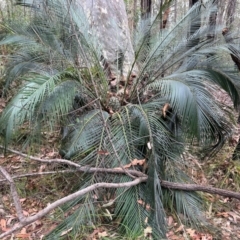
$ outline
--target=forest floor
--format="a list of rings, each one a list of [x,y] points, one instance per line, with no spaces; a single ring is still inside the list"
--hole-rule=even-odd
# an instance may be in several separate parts
[[[234,240],[240,239],[240,201],[232,198],[228,198],[207,193],[201,193],[206,202],[205,209],[205,215],[211,227],[207,230],[198,231],[182,224],[177,216],[167,215],[168,231],[167,236],[169,240],[222,240]],[[238,126],[233,130],[233,135],[229,141],[219,153],[213,157],[204,159],[200,156],[186,154],[186,163],[189,167],[189,174],[196,183],[201,185],[210,186],[236,191],[240,191],[240,161],[232,161],[231,158],[240,134]],[[33,215],[45,207],[50,203],[66,195],[71,187],[71,181],[74,181],[74,174],[66,175],[60,173],[58,174],[42,176],[32,176],[19,179],[15,182],[19,193],[24,215],[29,216]],[[56,166],[52,166],[45,164],[40,164],[15,154],[9,153],[5,156],[1,150],[0,155],[0,166],[4,166],[11,176],[28,173],[40,173],[42,172],[56,170]],[[55,219],[57,209],[46,216],[27,226],[20,231],[4,239],[40,239],[57,226],[61,218]],[[7,230],[17,222],[16,212],[9,191],[9,187],[4,181],[0,180],[0,234]],[[33,149],[24,149],[28,154],[45,159],[50,159],[59,158],[57,140],[54,134],[45,133],[46,145]],[[92,240],[99,239],[122,239],[115,232],[115,228],[108,225],[96,226],[91,233],[78,239]],[[5,100],[0,98],[0,113],[5,106]],[[221,101],[224,101],[224,93],[219,92]],[[152,238],[138,238],[139,240]],[[17,142],[14,147],[18,149]],[[230,101],[227,97],[225,101]],[[63,213],[62,218],[66,216]]]

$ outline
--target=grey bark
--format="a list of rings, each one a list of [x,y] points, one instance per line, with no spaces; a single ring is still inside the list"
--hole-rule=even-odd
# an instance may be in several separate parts
[[[150,0],[141,0],[141,15],[142,19],[146,19],[151,17],[151,15],[152,1]]]
[[[200,15],[194,19],[193,18],[190,24],[190,27],[189,36],[193,35],[196,32],[200,29],[201,25],[201,17]],[[188,47],[190,47],[190,48],[198,44],[200,39],[198,38],[196,38],[189,41]],[[200,0],[189,0],[189,8],[190,8]]]
[[[174,20],[175,24],[177,21],[177,4],[178,4],[177,0],[175,0],[174,11]]]
[[[189,8],[191,8],[194,4],[198,2],[198,0],[189,0]]]
[[[99,43],[100,43],[103,49],[103,56],[107,62],[111,69],[111,72],[115,75],[119,75],[120,73],[126,78],[134,60],[134,53],[131,41],[130,32],[128,24],[128,20],[124,0],[97,0],[99,1],[91,0],[78,0],[77,2],[82,6],[87,16],[92,27],[96,33],[99,39]],[[122,62],[116,63],[120,57]],[[118,68],[121,63],[121,69]]]
[[[209,19],[209,31],[210,31],[208,35],[208,39],[212,39],[213,40],[215,36],[216,27],[217,19],[218,11],[218,7],[217,0],[213,0],[213,6],[214,6],[212,10],[211,11]]]
[[[236,5],[236,0],[229,0],[227,7],[227,11],[226,14],[227,16],[226,25],[229,29],[230,28],[234,20]]]

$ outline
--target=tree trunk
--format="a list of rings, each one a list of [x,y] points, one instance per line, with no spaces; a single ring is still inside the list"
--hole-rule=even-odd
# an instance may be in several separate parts
[[[236,0],[229,0],[227,7],[226,25],[226,29],[225,27],[222,32],[226,42],[229,43],[233,42],[233,40],[231,34],[231,30],[234,19],[235,12],[236,6]],[[236,57],[235,55],[231,54],[231,57],[233,61],[240,72],[240,56]]]
[[[141,0],[141,18],[143,19],[147,19],[151,17],[152,1],[150,0]]]
[[[196,32],[198,31],[201,26],[201,16],[198,16],[196,19],[192,19],[190,29],[189,35],[191,36],[192,35]],[[195,39],[190,40],[188,45],[190,48],[198,44],[200,39],[199,38],[195,38]],[[197,0],[189,0],[189,8],[194,7],[192,6],[198,2],[198,0]]]
[[[226,13],[226,28],[224,28],[222,32],[226,42],[229,43],[233,42],[233,40],[231,34],[231,30],[234,19],[235,12],[236,6],[236,0],[229,0],[228,3]],[[240,139],[239,139],[235,149],[232,156],[232,160],[239,160],[240,158]],[[238,70],[240,71],[240,58],[232,54],[230,54],[232,60],[235,64]],[[240,116],[239,114],[238,121],[238,125],[240,122]]]
[[[167,24],[170,11],[170,8],[166,9],[166,10],[163,15],[161,23],[160,29],[165,29]]]
[[[213,0],[213,6],[214,6],[210,14],[209,21],[209,33],[207,37],[208,39],[212,39],[213,40],[215,36],[216,23],[217,19],[218,8],[217,4],[217,0]]]
[[[128,19],[130,31],[131,32],[133,33],[136,28],[136,24],[137,10],[137,0],[133,0],[132,4],[131,5],[131,13]]]
[[[236,0],[229,0],[228,2],[227,9],[227,13],[226,11],[227,17],[226,24],[227,28],[230,28],[234,20],[236,5]]]
[[[94,5],[92,0],[77,0],[78,2],[83,8],[87,16],[92,27],[100,41],[102,45],[103,51],[103,56],[105,60],[110,68],[112,74],[116,76],[120,74],[125,78],[127,77],[129,71],[132,64],[134,60],[134,53],[131,41],[127,15],[124,0],[102,0],[94,1]],[[121,64],[121,69],[117,68]],[[115,63],[119,61],[123,63]]]
[[[200,27],[201,26],[197,23],[197,24],[198,25],[194,24],[194,22],[191,22],[190,33],[190,35],[193,35]],[[193,5],[197,3],[199,1],[197,0],[189,0],[189,9],[193,7]],[[200,22],[198,20],[197,18],[197,22],[198,22]],[[199,18],[200,20],[200,15]]]
[[[176,24],[177,20],[177,0],[175,0],[174,13],[174,21]]]
[[[189,0],[189,8],[193,7],[192,6],[198,2],[198,0]]]

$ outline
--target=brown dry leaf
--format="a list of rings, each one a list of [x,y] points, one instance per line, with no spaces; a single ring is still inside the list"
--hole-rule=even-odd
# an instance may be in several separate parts
[[[60,236],[64,236],[65,235],[71,231],[72,231],[72,228],[71,228],[69,229],[68,229],[62,232]]]
[[[208,182],[208,181],[204,173],[202,171],[199,175],[198,173],[198,177],[197,175],[200,184],[202,185],[206,185]]]
[[[132,165],[133,166],[138,165],[142,165],[147,161],[145,159],[137,160],[139,159],[135,159],[134,160],[133,159],[131,163]]]
[[[184,227],[185,226],[181,225],[176,229],[175,233],[182,231]]]
[[[21,232],[17,234],[16,235],[17,238],[25,239],[29,239],[30,237],[30,233],[27,233],[27,232],[26,228],[22,228]]]
[[[213,240],[213,239],[212,235],[208,234],[202,234],[201,236],[201,240]]]
[[[27,217],[29,216],[29,212],[28,212],[24,210],[23,209],[23,214],[26,218]]]
[[[196,230],[189,228],[185,230],[187,231],[186,232],[190,235],[191,238],[196,238],[196,237],[198,234],[197,235]]]
[[[42,225],[42,221],[38,220],[37,219],[34,223],[38,226]]]
[[[97,154],[101,155],[105,155],[106,156],[110,154],[109,152],[103,150],[99,150],[98,152],[97,150]]]
[[[171,240],[185,240],[184,237],[182,237],[177,235],[173,235],[168,239]]]
[[[20,233],[15,235],[17,236],[15,237],[22,239],[29,239],[30,237],[30,233],[23,233],[25,234]]]
[[[149,204],[147,204],[145,208],[147,209],[145,210],[150,210],[151,208]]]
[[[52,158],[53,157],[57,155],[57,152],[53,151],[51,152],[50,152],[46,154],[47,156]],[[49,140],[49,142],[50,142],[50,141]]]
[[[140,205],[145,206],[146,211],[147,210],[150,210],[151,209],[150,205],[145,203],[144,201],[140,199],[141,200],[137,200],[137,201]]]
[[[215,202],[216,200],[214,196],[211,194],[207,193],[206,192],[205,197],[209,202]]]
[[[98,232],[99,234],[99,229],[94,229],[94,231],[86,238],[89,240],[97,239],[94,237],[97,236]]]
[[[240,216],[233,212],[228,212],[228,213],[233,219],[235,224],[236,222],[237,224],[237,219],[240,219]]]
[[[114,81],[113,79],[110,83],[111,86],[113,87],[117,85],[118,81],[116,78]]]
[[[164,118],[166,118],[167,111],[170,109],[170,104],[168,103],[166,103],[162,109],[162,113]]]
[[[108,235],[109,234],[105,231],[101,232],[99,232],[98,235],[99,238],[103,237],[107,237]]]
[[[109,114],[112,115],[114,114],[114,110],[113,112],[112,108],[109,108]]]
[[[26,228],[22,228],[21,232],[19,233],[23,234],[26,234],[27,232]]]
[[[132,163],[130,163],[128,164],[123,166],[123,168],[126,168],[124,169],[129,168],[132,166]]]
[[[4,195],[2,198],[3,203],[4,202],[9,201],[9,199],[7,195]]]
[[[152,228],[149,226],[145,228],[144,231],[144,237],[148,237],[150,233],[151,235],[152,231]]]
[[[43,225],[41,221],[39,220],[36,221],[31,224],[31,230],[34,230],[38,227],[42,225]]]
[[[7,214],[3,208],[2,204],[1,206],[0,204],[0,216],[3,216]]]
[[[169,231],[166,235],[168,238],[174,235],[174,232],[173,231]]]
[[[11,225],[11,222],[16,219],[16,216],[7,216],[9,217],[7,221],[7,225]]]
[[[228,216],[228,212],[220,212],[215,215],[219,216],[223,216],[225,218],[229,217]]]
[[[128,164],[123,166],[123,168],[125,168],[126,169],[131,167],[132,166],[141,165],[139,166],[144,165],[146,160],[144,159],[139,159],[141,160],[135,159],[134,159],[131,161],[132,162]],[[116,169],[123,169],[121,168],[113,168]]]
[[[4,107],[3,108],[6,106],[6,102],[5,99],[1,98],[0,99],[0,107]]]
[[[44,165],[41,165],[38,171],[38,173],[42,173],[46,168],[46,164],[42,164]]]
[[[6,220],[4,219],[0,219],[0,224],[2,231],[7,231],[5,230],[7,225],[6,224]]]
[[[221,202],[225,203],[229,202],[229,198],[228,197],[226,198]]]
[[[168,226],[171,226],[172,225],[174,220],[172,216],[169,216],[168,219],[168,224],[167,222]]]

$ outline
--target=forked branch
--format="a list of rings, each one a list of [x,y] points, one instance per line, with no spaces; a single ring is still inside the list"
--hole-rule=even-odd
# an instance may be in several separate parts
[[[3,167],[0,167],[0,171],[5,179],[0,179],[0,181],[6,181],[10,184],[11,192],[19,221],[13,228],[8,231],[4,233],[0,234],[0,239],[11,234],[16,231],[33,222],[45,216],[51,211],[65,203],[83,195],[98,188],[118,188],[131,187],[147,181],[147,175],[135,170],[130,170],[118,168],[114,169],[98,168],[94,168],[86,166],[80,166],[80,165],[67,160],[61,159],[50,159],[48,160],[26,155],[26,154],[14,150],[8,149],[9,151],[22,156],[37,161],[46,163],[50,163],[67,164],[70,166],[74,166],[76,170],[70,170],[62,171],[62,173],[71,171],[93,173],[99,173],[122,174],[126,174],[126,171],[134,177],[133,181],[122,183],[110,183],[102,182],[91,185],[85,188],[67,196],[60,199],[54,202],[43,209],[33,216],[27,217],[23,216],[22,210],[19,198],[13,178],[17,179],[24,176],[26,177],[26,174],[17,176],[11,177]],[[212,194],[217,194],[222,196],[227,197],[235,198],[240,200],[240,193],[230,191],[223,189],[215,188],[207,186],[203,186],[195,184],[189,184],[175,183],[167,181],[161,181],[161,186],[165,188],[186,191],[199,191],[206,192]],[[52,171],[45,174],[50,174],[59,173],[58,171]],[[36,174],[38,173],[28,174],[29,177],[38,175]],[[39,175],[43,175],[45,173],[39,173]],[[4,148],[1,145],[0,148]]]
[[[43,209],[36,214],[32,216],[24,218],[20,217],[22,216],[22,211],[21,213],[17,212],[18,216],[20,222],[17,224],[11,229],[0,235],[0,239],[11,234],[16,231],[31,223],[32,223],[48,214],[51,211],[65,203],[83,195],[84,195],[89,192],[99,188],[121,188],[126,187],[128,188],[136,185],[147,180],[146,176],[145,178],[138,178],[133,180],[133,181],[122,183],[104,183],[104,182],[91,185],[90,186],[76,192],[60,199],[54,202]],[[14,202],[14,204],[17,209],[19,209],[19,205]],[[15,195],[12,197],[18,199],[18,196]]]

